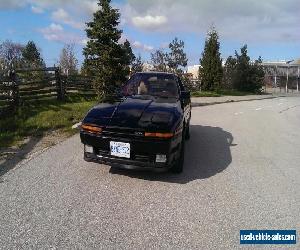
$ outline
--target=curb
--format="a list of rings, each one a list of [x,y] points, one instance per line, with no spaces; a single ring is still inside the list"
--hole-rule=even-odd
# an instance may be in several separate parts
[[[223,104],[227,103],[240,102],[251,101],[258,100],[273,99],[281,97],[287,97],[285,96],[274,96],[270,97],[260,98],[255,98],[243,100],[229,100],[217,102],[205,103],[193,103],[193,102],[191,103],[192,107],[208,106],[210,105]]]

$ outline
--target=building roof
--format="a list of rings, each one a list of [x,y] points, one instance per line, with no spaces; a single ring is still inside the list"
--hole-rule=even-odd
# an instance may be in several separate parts
[[[300,58],[298,59],[296,59],[295,62],[296,64],[300,64]]]
[[[283,67],[290,66],[299,66],[300,64],[300,59],[296,59],[294,60],[286,61],[288,60],[273,61],[263,61],[262,64],[264,66],[279,66]]]

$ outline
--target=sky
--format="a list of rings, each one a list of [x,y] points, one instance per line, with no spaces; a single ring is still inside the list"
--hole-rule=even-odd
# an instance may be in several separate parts
[[[119,28],[123,30],[122,40],[129,39],[136,55],[140,53],[144,61],[150,61],[150,53],[160,48],[167,50],[168,45],[176,36],[185,42],[185,50],[189,59],[188,65],[199,64],[199,59],[203,50],[207,32],[210,27],[214,26],[219,33],[221,46],[220,50],[222,58],[226,59],[229,55],[233,55],[235,50],[239,50],[244,44],[248,44],[248,52],[251,58],[255,59],[261,56],[264,61],[277,60],[289,60],[300,58],[300,13],[299,0],[152,0],[112,0],[113,7],[119,9],[121,16]],[[96,0],[0,0],[0,42],[7,40],[25,44],[31,39],[37,44],[47,65],[57,64],[60,52],[64,44],[75,43],[76,53],[80,63],[83,61],[82,50],[86,43],[85,23],[92,20],[93,14],[99,8]]]

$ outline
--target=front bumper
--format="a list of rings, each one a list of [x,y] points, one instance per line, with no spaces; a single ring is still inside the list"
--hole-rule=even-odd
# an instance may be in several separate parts
[[[172,165],[165,164],[159,163],[154,163],[140,162],[128,159],[118,158],[113,157],[109,156],[97,155],[93,153],[84,152],[84,160],[88,161],[89,162],[93,162],[105,164],[115,168],[134,170],[140,170],[158,172],[165,172],[169,170],[172,166]]]
[[[140,170],[150,170],[156,172],[164,172],[169,170],[174,165],[176,160],[179,156],[179,147],[180,141],[176,138],[165,140],[149,139],[141,138],[119,137],[103,135],[95,135],[83,132],[80,133],[82,144],[93,147],[93,153],[84,151],[84,159],[88,161],[106,164],[118,168]],[[110,154],[109,143],[111,141],[117,141],[130,143],[131,147],[131,155],[130,159],[117,157]],[[162,154],[166,155],[166,162],[156,162],[156,154]]]

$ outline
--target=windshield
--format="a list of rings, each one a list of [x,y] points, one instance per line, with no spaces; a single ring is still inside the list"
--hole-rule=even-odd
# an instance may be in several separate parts
[[[178,98],[179,94],[176,80],[175,80],[173,75],[161,74],[162,75],[156,74],[136,74],[130,79],[128,81],[122,88],[122,95],[125,96],[139,95],[146,96],[148,95],[153,96],[172,98]]]

